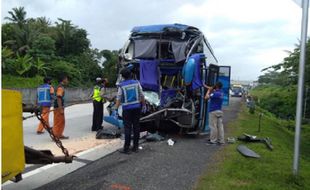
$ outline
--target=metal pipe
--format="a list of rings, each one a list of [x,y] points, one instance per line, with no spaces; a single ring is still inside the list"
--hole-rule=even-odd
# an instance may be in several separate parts
[[[302,3],[302,18],[301,37],[300,56],[299,67],[298,88],[297,104],[296,109],[295,139],[294,148],[293,170],[293,175],[298,175],[299,165],[300,143],[300,133],[301,129],[302,111],[303,94],[304,78],[305,62],[306,50],[307,30],[308,18],[308,14],[309,0],[303,0]]]

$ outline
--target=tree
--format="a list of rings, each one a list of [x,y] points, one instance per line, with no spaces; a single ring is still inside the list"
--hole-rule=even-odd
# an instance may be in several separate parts
[[[40,31],[44,33],[48,31],[47,30],[51,25],[52,22],[50,21],[51,20],[45,17],[40,17],[36,19],[36,23],[41,30]]]
[[[118,55],[118,51],[114,50],[115,51],[106,50],[102,50],[101,53],[105,60],[103,63],[104,70],[103,68],[104,77],[107,77],[111,86],[114,86],[117,79],[117,71]]]
[[[8,12],[10,15],[10,17],[5,17],[5,19],[6,19],[13,22],[14,23],[15,23],[20,27],[18,28],[23,28],[23,27],[26,23],[27,19],[26,21],[26,14],[27,14],[25,10],[24,11],[24,7],[19,7],[11,9],[14,11],[8,11]]]
[[[27,14],[23,7],[19,7],[17,8],[13,8],[12,11],[7,12],[12,16],[4,18],[6,19],[12,22],[13,23],[8,24],[6,28],[5,29],[3,43],[4,44],[8,46],[17,53],[24,56],[31,47],[32,43],[34,40],[38,35],[38,31],[30,27],[30,24],[28,24],[29,19],[26,19],[26,14]]]
[[[27,13],[23,7],[11,9],[6,18],[9,22],[2,25],[2,47],[4,47],[2,51],[2,67],[5,75],[12,75],[26,77],[35,77],[37,74],[43,76],[48,75],[57,78],[60,74],[64,73],[68,74],[71,79],[70,86],[88,86],[93,85],[96,77],[107,77],[112,85],[116,79],[116,64],[118,60],[118,55],[117,51],[106,50],[101,52],[99,49],[90,49],[90,42],[87,36],[87,31],[74,25],[70,20],[65,20],[60,18],[53,24],[47,17],[30,18],[26,18]]]
[[[51,61],[55,54],[56,47],[55,46],[55,40],[45,34],[41,34],[43,35],[38,36],[36,40],[34,40],[32,44],[32,48],[29,50],[29,54],[30,54],[34,57],[42,59],[44,61]]]
[[[52,72],[50,74],[52,77],[57,79],[61,74],[67,74],[70,80],[70,85],[73,86],[80,86],[84,83],[83,82],[81,78],[81,71],[78,69],[71,63],[61,60],[56,60],[52,62],[51,67]]]
[[[81,71],[81,78],[84,84],[89,86],[93,85],[94,82],[97,77],[101,77],[103,76],[103,72],[100,66],[99,67],[100,58],[97,56],[102,56],[98,50],[94,50],[90,49],[78,55],[73,55],[65,57],[67,61],[75,65],[76,68]]]
[[[86,30],[82,29],[76,29],[73,33],[73,35],[69,38],[68,47],[69,51],[66,53],[71,54],[78,55],[88,50],[89,48],[90,42],[87,38],[87,34]]]
[[[57,19],[61,22],[55,22],[56,26],[56,44],[57,54],[61,56],[64,56],[69,54],[70,53],[69,44],[70,40],[72,37],[75,31],[76,27],[72,25],[71,21],[69,20],[64,20],[60,18]]]
[[[282,89],[288,89],[287,91],[283,90],[282,94],[287,94],[289,90],[294,89],[293,95],[287,96],[277,94],[276,98],[274,98],[274,94],[272,94],[268,97],[264,98],[267,100],[262,104],[264,108],[272,110],[275,114],[282,115],[288,115],[295,116],[296,96],[296,91],[297,87],[299,66],[300,46],[299,44],[295,44],[296,48],[292,52],[286,51],[289,55],[283,59],[281,63],[273,65],[269,67],[262,70],[263,71],[268,71],[263,75],[259,76],[258,82],[262,84],[276,85],[281,86]],[[305,87],[310,87],[310,40],[308,39],[306,46],[306,51],[305,74],[305,84],[304,82]],[[306,115],[310,115],[310,106],[306,107]],[[307,105],[310,105],[310,100],[305,98],[304,101]]]

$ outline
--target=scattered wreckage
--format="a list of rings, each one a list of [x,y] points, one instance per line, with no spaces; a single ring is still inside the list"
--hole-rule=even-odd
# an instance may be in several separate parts
[[[268,138],[259,138],[256,136],[251,135],[244,133],[244,135],[240,137],[236,138],[240,141],[252,143],[264,143],[269,150],[273,150],[274,148],[272,144],[271,143],[271,139],[267,137]],[[242,144],[237,146],[237,150],[244,156],[247,157],[256,158],[260,158],[260,154],[259,156],[257,153],[250,149],[246,146]]]

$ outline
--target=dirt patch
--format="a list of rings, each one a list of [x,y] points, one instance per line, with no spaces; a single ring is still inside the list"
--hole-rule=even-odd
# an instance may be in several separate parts
[[[70,154],[76,154],[83,151],[87,150],[100,145],[105,145],[112,144],[118,142],[119,142],[119,138],[115,139],[96,139],[95,137],[95,133],[82,137],[73,139],[62,140],[62,142],[64,146],[68,150]],[[59,156],[63,155],[63,154],[60,148],[54,143],[49,143],[45,145],[34,146],[33,148],[40,150],[51,150],[51,151],[55,156]]]

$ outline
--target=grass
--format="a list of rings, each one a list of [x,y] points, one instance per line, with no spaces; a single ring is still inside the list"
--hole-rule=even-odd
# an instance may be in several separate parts
[[[197,190],[206,190],[251,189],[266,189],[275,190],[279,189],[288,190],[310,189],[310,126],[303,126],[302,133],[300,167],[299,177],[292,176],[292,167],[294,140],[294,133],[282,126],[283,122],[278,120],[271,115],[265,114],[262,119],[261,132],[258,132],[258,112],[252,115],[247,110],[244,105],[240,112],[237,120],[229,124],[230,133],[225,136],[240,136],[244,133],[255,135],[259,137],[267,137],[271,138],[274,149],[273,151],[268,150],[264,144],[258,143],[249,143],[239,142],[227,146],[215,155],[215,162],[210,169],[202,175],[196,187]],[[245,144],[249,148],[261,155],[260,159],[247,158],[242,156],[235,148],[240,144]]]

